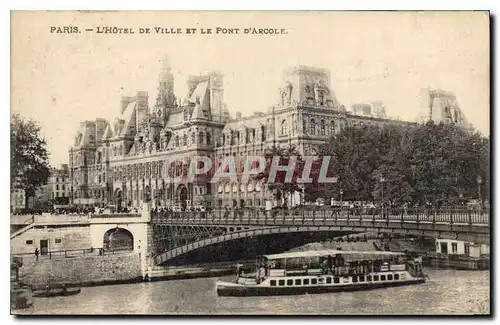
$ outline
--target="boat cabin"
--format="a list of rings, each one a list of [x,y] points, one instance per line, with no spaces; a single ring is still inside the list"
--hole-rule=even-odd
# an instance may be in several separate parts
[[[421,272],[421,264],[416,261],[409,261],[405,253],[378,251],[368,252],[329,250],[310,251],[265,255],[258,257],[256,261],[256,272],[251,274],[239,274],[238,283],[245,284],[259,283],[268,278],[272,279],[271,286],[275,281],[282,282],[287,281],[291,283],[298,282],[302,284],[318,284],[317,281],[324,281],[328,284],[333,282],[338,283],[346,279],[355,282],[386,280],[398,280],[406,271],[417,274]],[[294,279],[290,277],[300,277],[304,279]],[[274,278],[286,278],[274,280]]]

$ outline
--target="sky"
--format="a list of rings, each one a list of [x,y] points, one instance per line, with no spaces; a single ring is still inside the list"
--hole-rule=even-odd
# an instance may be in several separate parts
[[[439,88],[454,92],[467,119],[483,134],[489,135],[490,103],[489,17],[486,13],[475,12],[224,12],[14,12],[12,16],[11,111],[39,122],[48,145],[51,162],[55,167],[68,161],[68,152],[81,121],[99,118],[112,119],[118,115],[121,95],[134,95],[137,90],[149,91],[149,106],[154,105],[161,59],[168,54],[175,78],[175,94],[182,99],[186,94],[186,77],[203,71],[218,70],[224,72],[224,100],[233,116],[238,110],[244,116],[256,111],[265,111],[277,102],[278,88],[282,86],[282,71],[299,63],[331,70],[331,86],[341,104],[348,106],[356,102],[382,100],[389,116],[413,121],[420,112],[419,90],[426,87]],[[287,33],[278,35],[261,35],[243,34],[243,28],[283,28]],[[132,28],[136,34],[96,34],[95,29],[100,26]],[[139,34],[139,28],[182,28],[182,34]],[[51,27],[77,26],[82,33],[50,33]],[[241,28],[238,34],[214,34],[217,28]],[[198,28],[195,35],[185,34],[185,28]],[[212,28],[213,34],[200,34],[200,28]],[[84,28],[93,28],[94,32],[85,32]]]

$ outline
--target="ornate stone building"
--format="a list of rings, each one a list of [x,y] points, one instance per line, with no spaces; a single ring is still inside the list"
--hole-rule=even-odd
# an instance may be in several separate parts
[[[204,204],[216,207],[241,205],[252,206],[263,206],[266,198],[271,197],[263,187],[251,180],[248,184],[232,183],[225,180],[212,184],[206,175],[200,175],[190,182],[186,176],[190,156],[206,156],[212,159],[213,167],[218,167],[225,156],[234,155],[238,171],[243,170],[243,161],[247,155],[262,155],[266,149],[275,146],[294,146],[303,154],[314,154],[317,147],[332,135],[348,125],[406,123],[385,118],[385,108],[378,102],[363,110],[362,114],[348,111],[338,100],[330,84],[330,73],[326,70],[299,65],[285,72],[282,87],[277,90],[278,102],[266,111],[243,117],[238,112],[233,119],[224,104],[223,76],[219,71],[188,78],[188,95],[181,100],[174,95],[174,78],[166,58],[159,76],[158,95],[154,104],[150,108],[147,93],[138,91],[135,97],[122,97],[120,115],[112,121],[101,119],[82,122],[69,155],[72,200],[73,204],[106,205],[137,207],[150,200],[154,206],[184,205],[189,206]],[[177,166],[171,173],[165,172],[164,162],[173,156],[186,157],[186,164]],[[173,182],[173,176],[182,176],[182,182]]]

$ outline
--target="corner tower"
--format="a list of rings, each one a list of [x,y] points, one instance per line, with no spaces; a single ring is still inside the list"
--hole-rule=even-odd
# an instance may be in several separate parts
[[[166,55],[161,61],[161,67],[159,75],[158,84],[158,93],[154,110],[157,116],[162,123],[165,124],[171,109],[177,107],[176,98],[174,94],[174,77],[171,71],[170,62],[170,58]]]

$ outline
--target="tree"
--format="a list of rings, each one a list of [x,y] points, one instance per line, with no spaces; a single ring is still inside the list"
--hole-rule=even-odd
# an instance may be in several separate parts
[[[412,201],[421,205],[426,205],[430,204],[436,207],[444,205],[454,205],[465,199],[478,197],[477,177],[481,176],[485,180],[489,169],[489,145],[486,145],[486,140],[478,133],[472,134],[452,124],[436,124],[431,121],[412,130],[410,145],[412,150],[407,153],[408,166],[411,171]]]
[[[49,166],[47,149],[45,140],[41,138],[40,133],[41,128],[34,120],[24,119],[17,114],[14,114],[11,119],[11,131],[10,135],[11,139],[11,192],[17,189],[21,189],[25,191],[26,203],[28,202],[28,198],[33,197],[37,188],[46,183],[50,173]]]
[[[287,197],[297,191],[301,191],[301,185],[298,181],[302,176],[305,162],[294,146],[290,147],[282,148],[274,146],[267,150],[264,155],[266,163],[265,169],[254,177],[254,179],[266,184],[267,188],[275,194],[275,199],[279,200],[282,198],[286,201]],[[292,159],[295,159],[295,165],[293,175],[291,181],[286,181],[286,171],[278,171],[274,180],[270,180],[270,174],[272,163],[274,157],[279,157],[278,166],[288,166]]]
[[[351,201],[371,201],[374,183],[372,178],[372,174],[379,165],[381,160],[387,153],[390,147],[390,141],[383,141],[381,128],[377,126],[367,126],[359,127],[351,126],[343,129],[340,133],[335,135],[320,148],[321,155],[327,155],[332,157],[333,161],[333,174],[338,177],[338,182],[324,185],[324,194],[328,197],[333,197],[338,198],[342,190],[343,193],[343,199]]]

